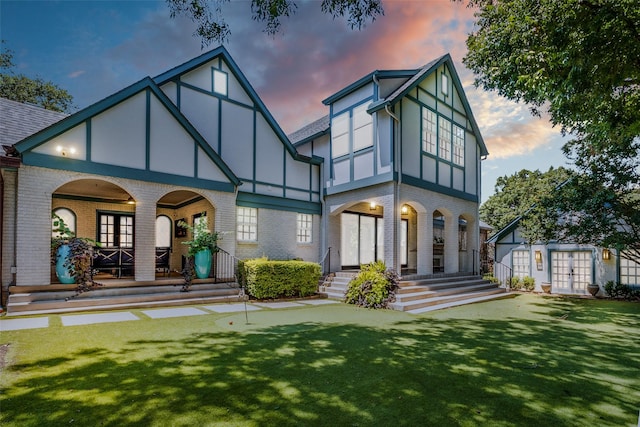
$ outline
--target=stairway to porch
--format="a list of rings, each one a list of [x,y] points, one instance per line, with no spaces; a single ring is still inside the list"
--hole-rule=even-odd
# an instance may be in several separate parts
[[[418,275],[403,276],[399,284],[399,289],[396,295],[396,302],[390,305],[392,309],[416,314],[461,305],[501,298],[510,297],[506,290],[476,275],[461,273],[454,274]],[[343,271],[332,273],[320,286],[320,292],[333,299],[343,299],[349,282],[358,272]]]
[[[104,286],[98,287],[91,291],[75,296],[74,285],[13,286],[9,288],[9,296],[7,304],[7,316],[13,316],[86,311],[100,311],[122,309],[158,307],[208,303],[229,302],[241,301],[239,285],[235,282],[225,283],[213,283],[211,279],[195,279],[189,292],[181,292],[183,282],[182,278],[168,278],[146,282],[138,282],[126,280],[106,280],[102,282]]]

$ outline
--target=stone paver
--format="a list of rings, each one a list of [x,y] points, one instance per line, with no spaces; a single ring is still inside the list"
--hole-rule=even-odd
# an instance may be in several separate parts
[[[28,329],[45,328],[49,326],[49,317],[39,317],[37,318],[13,319],[8,319],[0,320],[0,331],[4,332],[7,331],[19,330]]]
[[[125,321],[140,320],[137,316],[129,312],[115,312],[111,313],[90,314],[80,315],[69,315],[61,316],[63,326],[71,326],[91,324],[102,323],[121,322]]]

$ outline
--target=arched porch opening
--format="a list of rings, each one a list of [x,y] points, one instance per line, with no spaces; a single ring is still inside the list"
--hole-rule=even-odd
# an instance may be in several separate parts
[[[96,280],[126,277],[133,277],[135,273],[135,236],[136,232],[135,213],[135,201],[128,191],[116,184],[105,180],[95,179],[79,179],[64,184],[57,188],[51,195],[51,204],[52,214],[56,213],[69,223],[76,236],[91,239],[97,243],[94,249],[93,270]],[[58,283],[57,279],[52,268],[51,283]]]
[[[215,230],[215,208],[206,198],[197,192],[186,190],[178,190],[167,193],[159,199],[156,205],[155,230],[155,270],[156,277],[179,276],[185,265],[188,247],[182,243],[192,239],[190,231],[178,225],[181,220],[193,227],[199,221],[206,221],[209,230]]]
[[[471,214],[461,214],[458,219],[458,248],[459,270],[461,272],[476,274],[479,272],[479,261],[480,257],[478,244],[479,238],[476,219]]]

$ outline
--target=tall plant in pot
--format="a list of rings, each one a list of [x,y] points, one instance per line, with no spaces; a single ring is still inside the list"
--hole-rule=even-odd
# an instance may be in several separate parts
[[[189,248],[187,266],[189,267],[190,263],[193,262],[193,269],[197,278],[207,278],[211,270],[212,255],[218,252],[219,248],[217,244],[218,240],[222,240],[219,232],[209,230],[207,216],[203,214],[200,218],[205,218],[192,226],[183,221],[179,222],[177,226],[188,229],[191,233],[192,240],[181,242]],[[187,282],[183,290],[187,290],[190,283],[186,276],[193,277],[192,273],[189,271],[184,275]]]
[[[52,220],[51,260],[55,267],[56,275],[59,281],[64,284],[76,284],[76,291],[78,294],[92,289],[101,285],[93,280],[91,269],[91,262],[93,255],[93,246],[100,246],[100,244],[93,239],[76,237],[61,217],[53,213]]]

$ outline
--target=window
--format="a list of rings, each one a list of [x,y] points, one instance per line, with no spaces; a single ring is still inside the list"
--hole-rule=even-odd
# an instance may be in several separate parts
[[[66,226],[72,233],[76,234],[76,217],[74,213],[70,210],[66,208],[58,208],[53,210],[53,214],[54,214],[61,218]],[[53,218],[52,218],[52,230],[59,228],[61,224],[55,225],[53,224],[58,220]],[[61,233],[52,231],[52,237],[59,237]]]
[[[133,236],[134,238],[134,217],[130,215],[114,214],[98,213],[99,231],[98,241],[105,247],[117,247],[132,248],[134,245]]]
[[[205,223],[205,228],[208,228],[208,219],[206,215],[206,212],[204,212],[193,215],[193,220],[194,234],[193,238],[197,238],[197,233],[198,227],[201,223]]]
[[[450,146],[451,142],[451,122],[446,119],[442,117],[439,117],[439,156],[446,160],[451,160],[451,150]]]
[[[363,104],[353,110],[353,150],[356,151],[373,145],[372,116],[367,113],[367,104]]]
[[[441,91],[444,95],[448,95],[448,77],[445,73],[441,74]]]
[[[525,250],[514,250],[512,253],[513,260],[512,261],[513,272],[513,276],[522,278],[529,275],[530,269],[529,267],[530,263],[530,255],[529,251]]]
[[[213,69],[213,92],[226,96],[227,94],[227,74],[221,71]]]
[[[437,135],[436,122],[436,114],[430,110],[423,107],[422,110],[422,140],[423,150],[431,154],[437,155],[436,146],[436,139]]]
[[[239,207],[237,209],[237,241],[257,241],[257,208]]]
[[[464,129],[456,125],[453,125],[453,162],[458,165],[464,165],[464,154],[465,146],[464,141],[465,137],[465,133]]]
[[[336,158],[349,153],[349,113],[347,112],[333,118],[331,126],[332,150],[332,158]]]
[[[297,230],[296,235],[298,243],[312,243],[312,228],[313,220],[311,214],[303,214],[297,213]]]
[[[627,285],[640,285],[640,264],[622,257],[621,255],[620,260],[620,283]]]
[[[155,228],[156,234],[156,240],[155,247],[171,247],[172,220],[166,215],[161,215],[156,218],[156,224]]]

